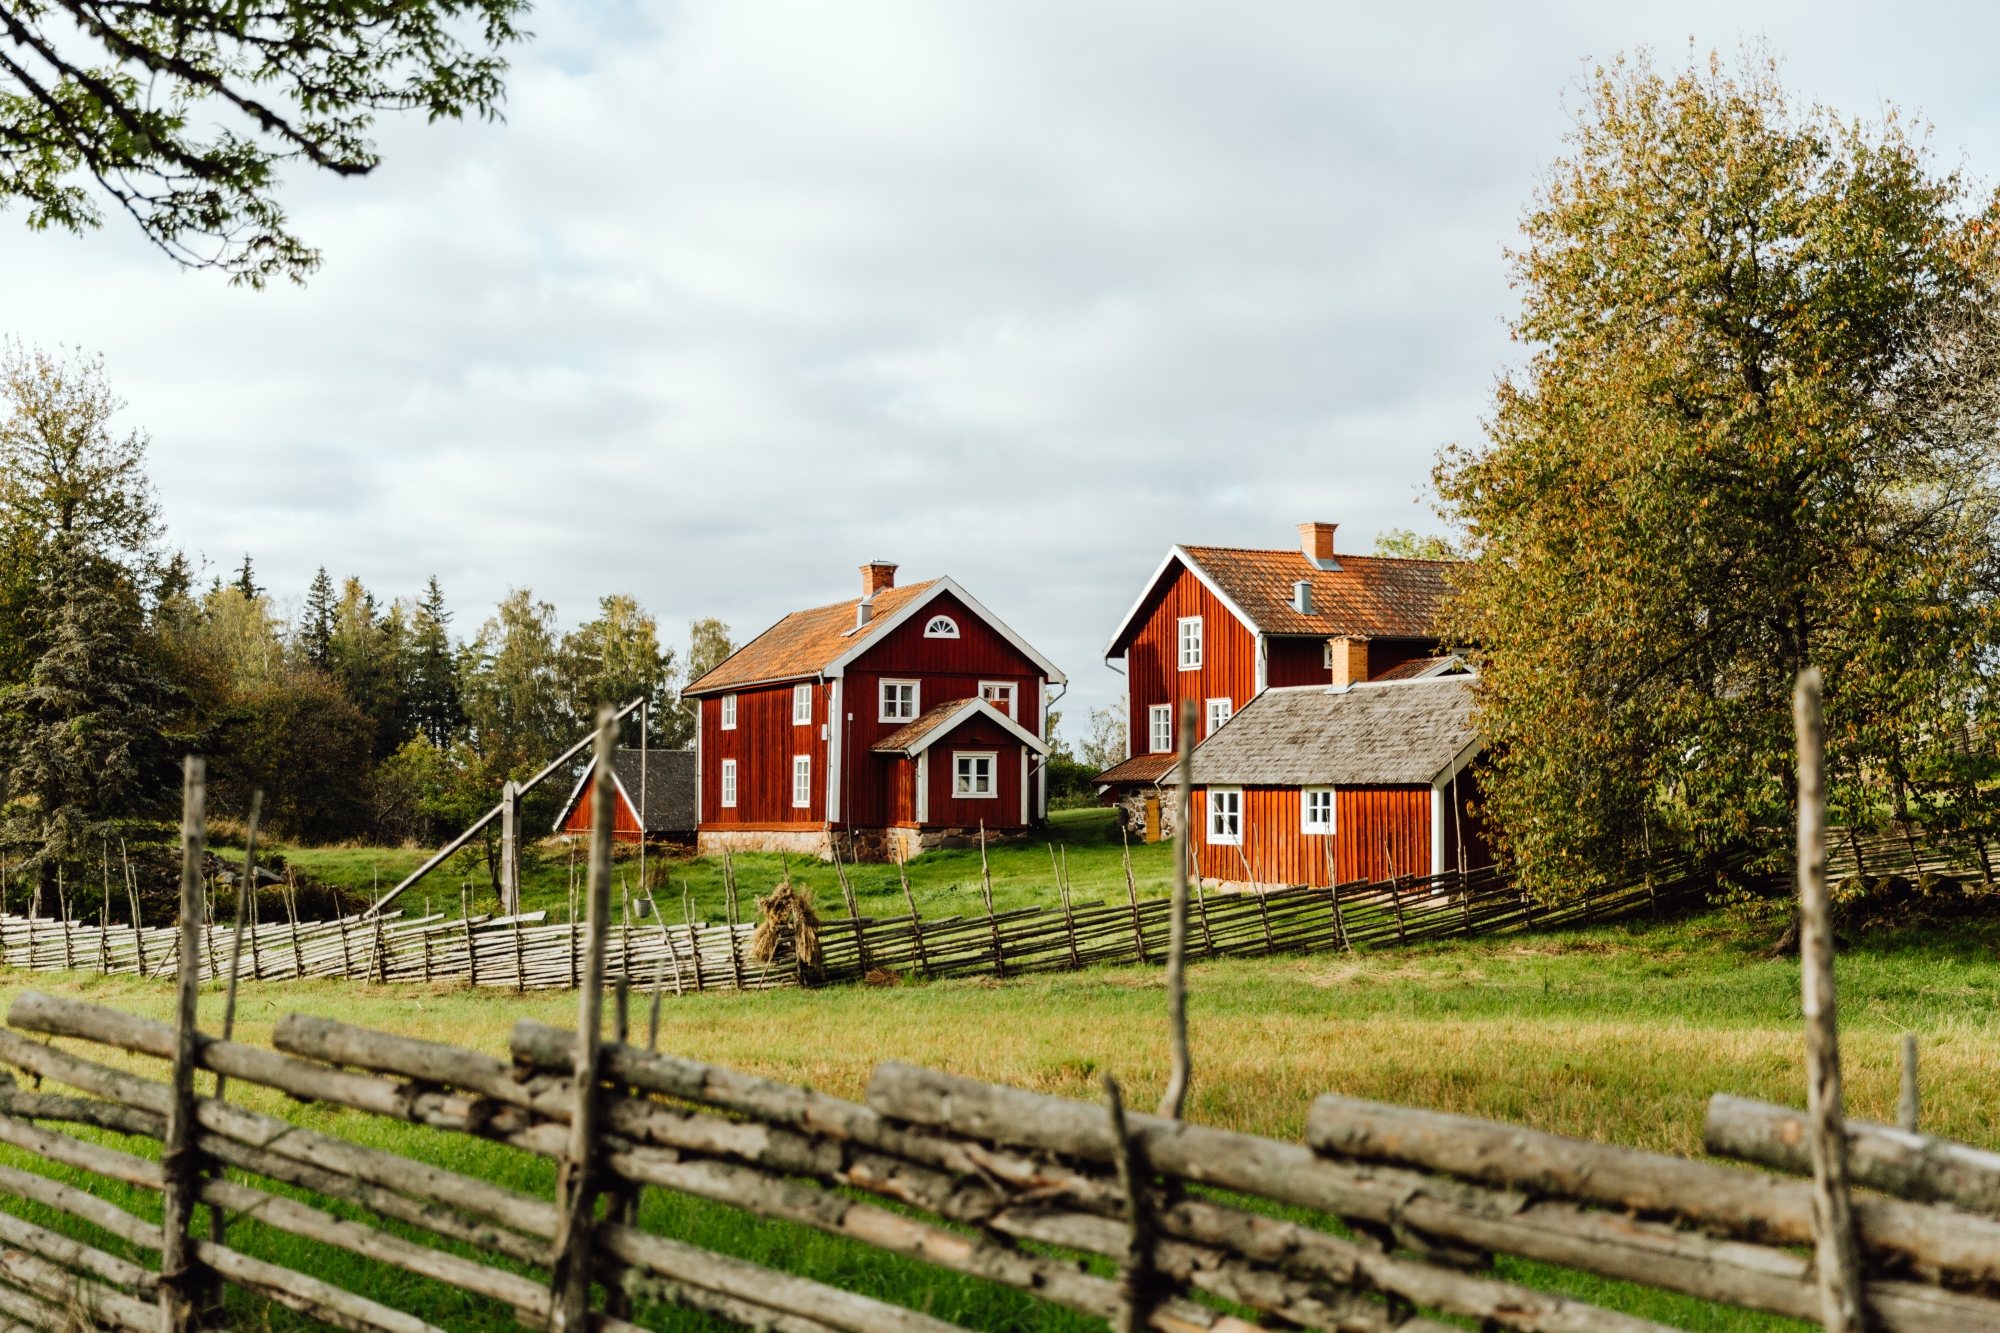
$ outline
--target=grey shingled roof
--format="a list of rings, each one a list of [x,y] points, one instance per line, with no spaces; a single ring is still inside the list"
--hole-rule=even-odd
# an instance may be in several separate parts
[[[645,756],[645,829],[647,833],[691,832],[696,828],[696,752],[692,750],[649,750]],[[635,807],[641,800],[641,752],[635,748],[618,748],[613,755],[614,772]]]
[[[1339,694],[1323,688],[1273,689],[1255,697],[1194,751],[1193,765],[1196,784],[1307,785],[1429,784],[1478,738],[1471,676],[1459,676],[1359,685]]]

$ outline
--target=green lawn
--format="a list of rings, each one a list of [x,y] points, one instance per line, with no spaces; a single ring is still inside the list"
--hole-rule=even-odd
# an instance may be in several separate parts
[[[1067,857],[1068,873],[1079,902],[1127,897],[1122,848],[1111,809],[1085,809],[1052,813],[1045,835],[1030,843],[991,846],[988,856],[995,905],[1001,910],[1056,901],[1049,848]],[[358,900],[392,886],[428,858],[430,851],[393,848],[341,847],[286,850],[289,862]],[[908,863],[912,896],[925,917],[984,913],[980,853],[976,849],[933,851]],[[769,892],[790,870],[795,882],[810,888],[822,917],[847,914],[834,867],[816,860],[759,853],[733,857],[743,912],[748,916],[752,898]],[[699,919],[721,919],[724,902],[722,857],[655,857],[649,854],[648,879],[660,865],[676,900],[685,889]],[[474,865],[461,855],[422,880],[404,899],[412,911],[421,911],[427,896],[435,909],[457,914],[461,883],[472,883],[477,910],[493,910],[494,898],[483,860]],[[541,907],[559,915],[568,910],[572,853],[552,843],[537,846],[523,868],[523,903],[530,911]],[[904,915],[907,911],[895,865],[863,865],[847,869],[863,915]],[[1171,883],[1171,845],[1137,845],[1130,847],[1133,879],[1142,897],[1165,895]],[[638,892],[637,860],[628,858],[616,862],[617,883]],[[663,910],[676,920],[682,910],[663,887],[655,887]],[[573,849],[579,878],[587,848]]]
[[[1604,928],[1551,938],[1439,945],[1400,952],[1201,964],[1190,969],[1195,1121],[1296,1139],[1313,1096],[1326,1090],[1519,1121],[1551,1130],[1681,1153],[1698,1153],[1702,1103],[1715,1090],[1803,1103],[1797,963],[1761,957],[1761,940],[1711,918],[1665,926]],[[877,1060],[899,1058],[1066,1095],[1095,1097],[1097,1070],[1112,1070],[1142,1107],[1156,1097],[1166,1075],[1161,975],[1150,969],[1104,969],[999,982],[988,979],[666,999],[662,1047],[856,1097]],[[1905,1026],[1922,1036],[1927,1129],[1999,1148],[2000,927],[1979,924],[1940,935],[1863,936],[1839,961],[1850,1112],[1889,1119],[1896,1094],[1895,1049]],[[717,1206],[649,1190],[642,1223],[674,1236],[922,1308],[976,1330],[1065,1329],[1090,1325],[1013,1293]],[[315,983],[244,985],[239,1036],[262,1044],[278,1016],[294,1009],[504,1054],[507,1030],[518,1016],[573,1023],[574,996]],[[513,1328],[511,1312],[349,1256],[239,1222],[233,1244],[399,1305],[453,1331]],[[546,1195],[553,1182],[548,1165],[503,1147],[241,1089],[234,1093],[277,1115]],[[1505,1259],[1500,1273],[1693,1330],[1760,1330],[1782,1322]],[[129,979],[10,974],[0,1003],[30,985],[165,1018],[172,999],[164,987]],[[714,1326],[680,1311],[651,1310],[642,1321],[663,1330]],[[218,1026],[220,995],[207,996],[205,1026]],[[158,1075],[160,1064],[132,1057],[117,1062]],[[281,1311],[268,1314],[274,1329],[296,1324]]]

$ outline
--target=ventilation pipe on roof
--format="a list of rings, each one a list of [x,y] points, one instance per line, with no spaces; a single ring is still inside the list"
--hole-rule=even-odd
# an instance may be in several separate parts
[[[1298,580],[1293,583],[1292,606],[1296,613],[1302,616],[1309,616],[1313,615],[1312,594],[1312,582],[1308,580]]]
[[[872,595],[864,597],[857,602],[857,616],[855,628],[859,629],[869,624],[872,619],[873,608],[872,603]]]

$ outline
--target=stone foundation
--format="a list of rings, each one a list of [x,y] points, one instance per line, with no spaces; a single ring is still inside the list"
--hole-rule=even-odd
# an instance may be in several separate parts
[[[720,855],[725,848],[733,853],[783,853],[831,862],[836,845],[843,858],[868,863],[893,863],[899,860],[913,860],[927,852],[942,849],[977,849],[980,845],[980,829],[969,827],[904,828],[900,827],[828,831],[821,829],[790,831],[704,831],[699,834],[697,855]],[[986,830],[985,843],[989,848],[1029,841],[1030,830],[1019,829],[1002,831]]]
[[[1135,841],[1167,841],[1172,839],[1177,797],[1176,789],[1147,786],[1122,788],[1113,804],[1120,827]],[[1149,838],[1149,825],[1157,819],[1157,835]],[[1157,813],[1153,815],[1151,807],[1157,802]]]
[[[723,830],[699,832],[697,843],[697,855],[721,855],[725,849],[733,853],[782,853],[828,861],[833,858],[827,830],[820,828],[794,831]]]

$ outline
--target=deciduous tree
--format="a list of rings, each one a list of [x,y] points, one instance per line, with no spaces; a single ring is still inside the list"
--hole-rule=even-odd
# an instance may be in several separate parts
[[[1779,846],[1790,815],[1792,679],[1808,663],[1826,672],[1834,803],[1846,815],[1866,814],[1887,780],[1939,769],[1962,791],[1966,742],[1989,759],[2000,505],[1994,489],[1996,210],[1958,175],[1939,172],[1899,117],[1864,125],[1789,99],[1769,58],[1754,52],[1734,75],[1715,62],[1667,73],[1640,57],[1600,71],[1528,217],[1513,273],[1524,302],[1513,332],[1532,355],[1501,383],[1483,447],[1446,452],[1435,481],[1476,558],[1464,569],[1455,631],[1481,665],[1482,720],[1496,759],[1486,787],[1509,854],[1544,889],[1579,886],[1650,849]]]

